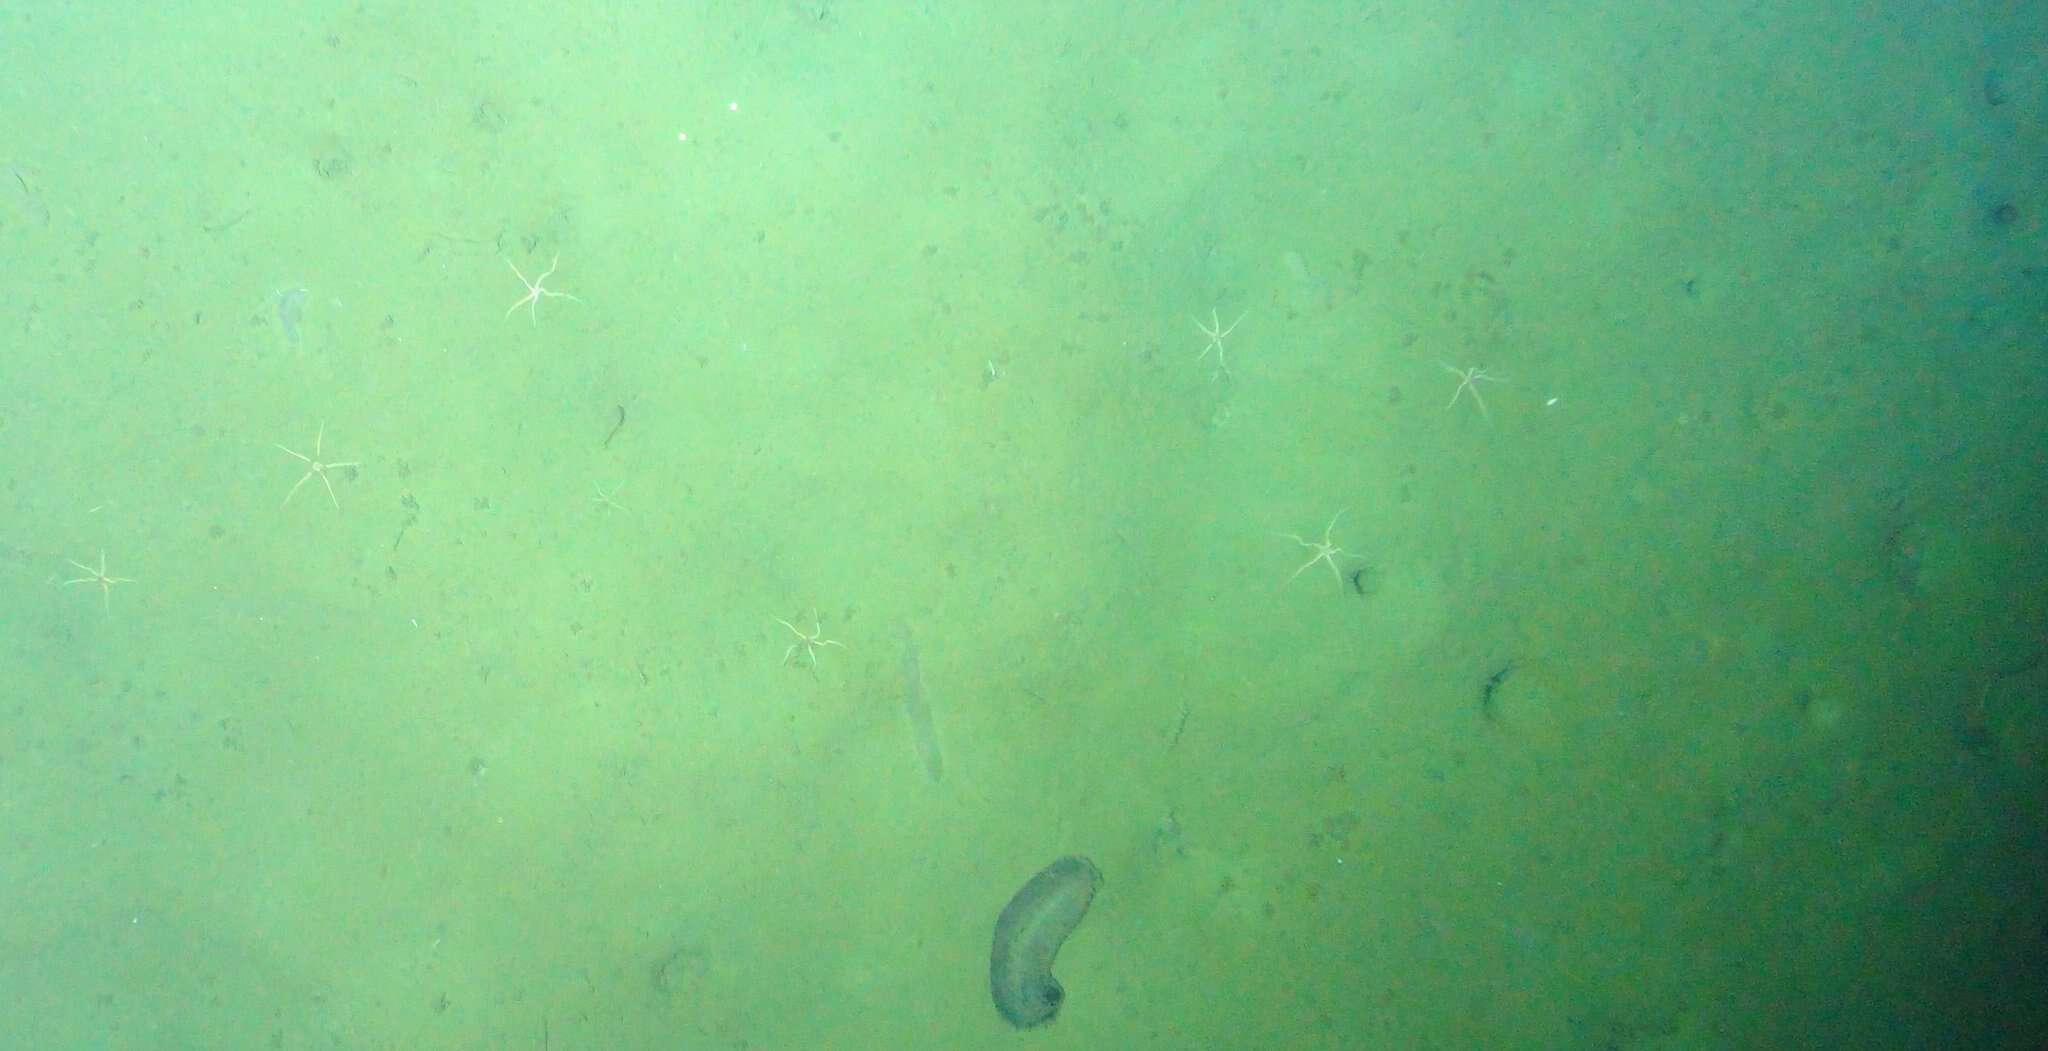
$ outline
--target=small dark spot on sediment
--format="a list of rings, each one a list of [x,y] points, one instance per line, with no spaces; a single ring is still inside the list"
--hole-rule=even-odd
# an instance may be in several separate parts
[[[2002,105],[2009,101],[2010,93],[2006,85],[2005,77],[1999,69],[1994,68],[1986,71],[1982,83],[1982,96],[1986,104],[1994,107]]]

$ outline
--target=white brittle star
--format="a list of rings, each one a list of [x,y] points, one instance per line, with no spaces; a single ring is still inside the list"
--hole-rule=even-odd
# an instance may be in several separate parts
[[[618,493],[623,489],[623,482],[613,487],[608,493],[599,482],[592,480],[592,484],[595,494],[591,499],[592,503],[602,508],[614,509],[622,512],[627,510],[616,498]]]
[[[822,638],[822,629],[817,612],[813,610],[813,632],[806,634],[791,622],[777,618],[773,618],[796,636],[798,641],[789,646],[783,659],[784,665],[791,664],[800,649],[803,653],[815,675],[817,666],[816,649],[825,646],[837,646],[845,648],[842,642]]]
[[[1199,332],[1208,337],[1209,343],[1198,356],[1198,362],[1206,358],[1211,351],[1215,352],[1217,359],[1217,368],[1212,374],[1212,381],[1219,377],[1230,375],[1225,358],[1224,340],[1242,321],[1248,312],[1243,313],[1227,327],[1222,326],[1217,312],[1213,307],[1211,324],[1204,326],[1196,317],[1195,322]]]
[[[1481,381],[1490,382],[1508,382],[1505,378],[1490,375],[1484,367],[1472,367],[1461,370],[1443,362],[1438,362],[1442,368],[1460,379],[1460,383],[1454,392],[1453,397],[1447,405],[1447,409],[1455,406],[1460,397],[1468,390],[1471,392],[1483,418],[1490,419],[1487,407],[1476,384]]]
[[[66,580],[62,582],[64,586],[79,584],[96,584],[102,588],[103,596],[103,607],[110,609],[110,593],[112,586],[121,583],[136,582],[131,578],[121,578],[109,576],[106,570],[106,559],[104,549],[100,554],[98,570],[73,560],[66,561],[89,576]]]
[[[1327,563],[1341,588],[1343,584],[1342,574],[1334,560],[1336,556],[1357,557],[1331,543],[1330,536],[1336,522],[1344,512],[1340,510],[1330,521],[1320,542],[1312,541],[1297,535],[1284,533],[1280,534],[1315,552],[1314,556],[1298,568],[1290,577],[1290,582],[1319,561]]]
[[[555,270],[559,262],[559,253],[557,251],[548,269],[529,282],[510,259],[505,260],[516,276],[527,289],[527,294],[510,306],[504,316],[509,317],[521,305],[529,305],[530,323],[537,325],[537,305],[541,298],[565,298],[581,303],[580,299],[572,294],[548,290],[542,287],[543,283]]]
[[[335,508],[339,510],[339,504],[327,472],[334,469],[360,467],[358,462],[322,463],[319,459],[324,433],[324,421],[316,434],[315,446],[311,457],[275,443],[275,447],[308,464],[308,470],[294,485],[280,506],[288,505],[291,499],[307,480],[317,476],[321,479]]]

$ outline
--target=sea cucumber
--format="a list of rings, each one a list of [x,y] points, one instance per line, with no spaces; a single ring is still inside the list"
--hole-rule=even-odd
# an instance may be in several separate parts
[[[278,292],[277,297],[276,311],[288,345],[295,350],[300,346],[300,328],[303,315],[304,303],[308,293],[304,287],[296,287]]]
[[[1100,872],[1089,859],[1076,855],[1063,856],[1037,873],[1020,888],[1002,911],[995,927],[990,967],[990,991],[999,1013],[1016,1028],[1030,1028],[1053,1020],[1064,999],[1064,990],[1051,971],[1057,952],[1084,917],[1101,882]]]
[[[924,770],[931,782],[940,782],[943,777],[943,759],[936,736],[930,710],[925,698],[919,649],[906,623],[900,630],[904,649],[901,666],[904,685],[902,708],[910,727],[914,744]]]

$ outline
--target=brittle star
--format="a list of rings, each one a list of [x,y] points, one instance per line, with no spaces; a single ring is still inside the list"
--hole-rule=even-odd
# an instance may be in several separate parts
[[[557,252],[547,270],[543,272],[532,281],[528,281],[511,260],[505,260],[516,276],[527,289],[527,294],[509,307],[505,316],[509,317],[521,305],[529,305],[530,323],[537,325],[537,305],[541,298],[566,298],[579,303],[579,298],[571,294],[547,290],[542,287],[543,281],[554,272],[559,262],[559,252]]]
[[[814,629],[809,635],[803,632],[793,624],[780,618],[774,618],[779,623],[786,627],[797,637],[798,641],[789,646],[783,659],[784,665],[791,664],[800,648],[808,659],[814,675],[817,667],[816,648],[823,646],[837,646],[845,648],[842,642],[822,638],[822,631],[817,612],[813,610]]]
[[[1209,343],[1198,356],[1198,362],[1206,358],[1212,350],[1217,354],[1217,370],[1212,375],[1212,381],[1221,376],[1229,375],[1224,349],[1224,340],[1241,322],[1247,314],[1243,313],[1227,327],[1222,326],[1217,311],[1212,307],[1212,320],[1209,326],[1202,326],[1198,318],[1194,319],[1199,332],[1208,337]]]
[[[1334,560],[1335,556],[1357,557],[1330,542],[1330,536],[1336,522],[1344,512],[1340,510],[1330,521],[1320,542],[1311,541],[1297,535],[1284,533],[1280,534],[1314,551],[1315,555],[1296,570],[1289,578],[1290,582],[1296,578],[1304,571],[1318,562],[1327,562],[1341,588],[1344,584],[1342,574]]]
[[[1483,418],[1491,419],[1476,383],[1480,381],[1495,382],[1508,382],[1505,378],[1490,375],[1484,367],[1473,367],[1461,370],[1439,361],[1440,366],[1460,379],[1460,383],[1446,409],[1454,406],[1465,391],[1470,390]]]
[[[110,592],[112,586],[121,583],[136,582],[131,578],[118,578],[109,576],[106,571],[105,551],[101,551],[98,569],[72,560],[67,560],[72,566],[90,575],[63,581],[63,585],[67,586],[75,584],[90,583],[99,585],[103,592],[103,606],[110,609]]]
[[[324,421],[316,434],[315,448],[311,457],[275,443],[276,447],[308,465],[308,471],[294,484],[281,505],[286,506],[306,481],[316,476],[320,478],[329,494],[331,501],[338,511],[339,504],[327,472],[332,469],[360,467],[358,462],[323,463],[318,460],[324,438]]]
[[[592,484],[596,494],[591,498],[591,502],[603,508],[615,509],[622,512],[627,509],[614,498],[623,487],[623,482],[616,486],[608,493],[601,485],[593,479]]]

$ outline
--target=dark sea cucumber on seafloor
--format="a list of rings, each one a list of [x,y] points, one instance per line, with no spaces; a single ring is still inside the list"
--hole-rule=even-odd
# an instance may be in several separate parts
[[[1058,859],[1037,873],[1018,890],[1002,911],[995,928],[990,967],[991,995],[1000,1014],[1016,1028],[1030,1028],[1053,1020],[1064,1000],[1064,990],[1051,971],[1060,948],[1083,919],[1101,882],[1101,873],[1089,859],[1073,854]]]

